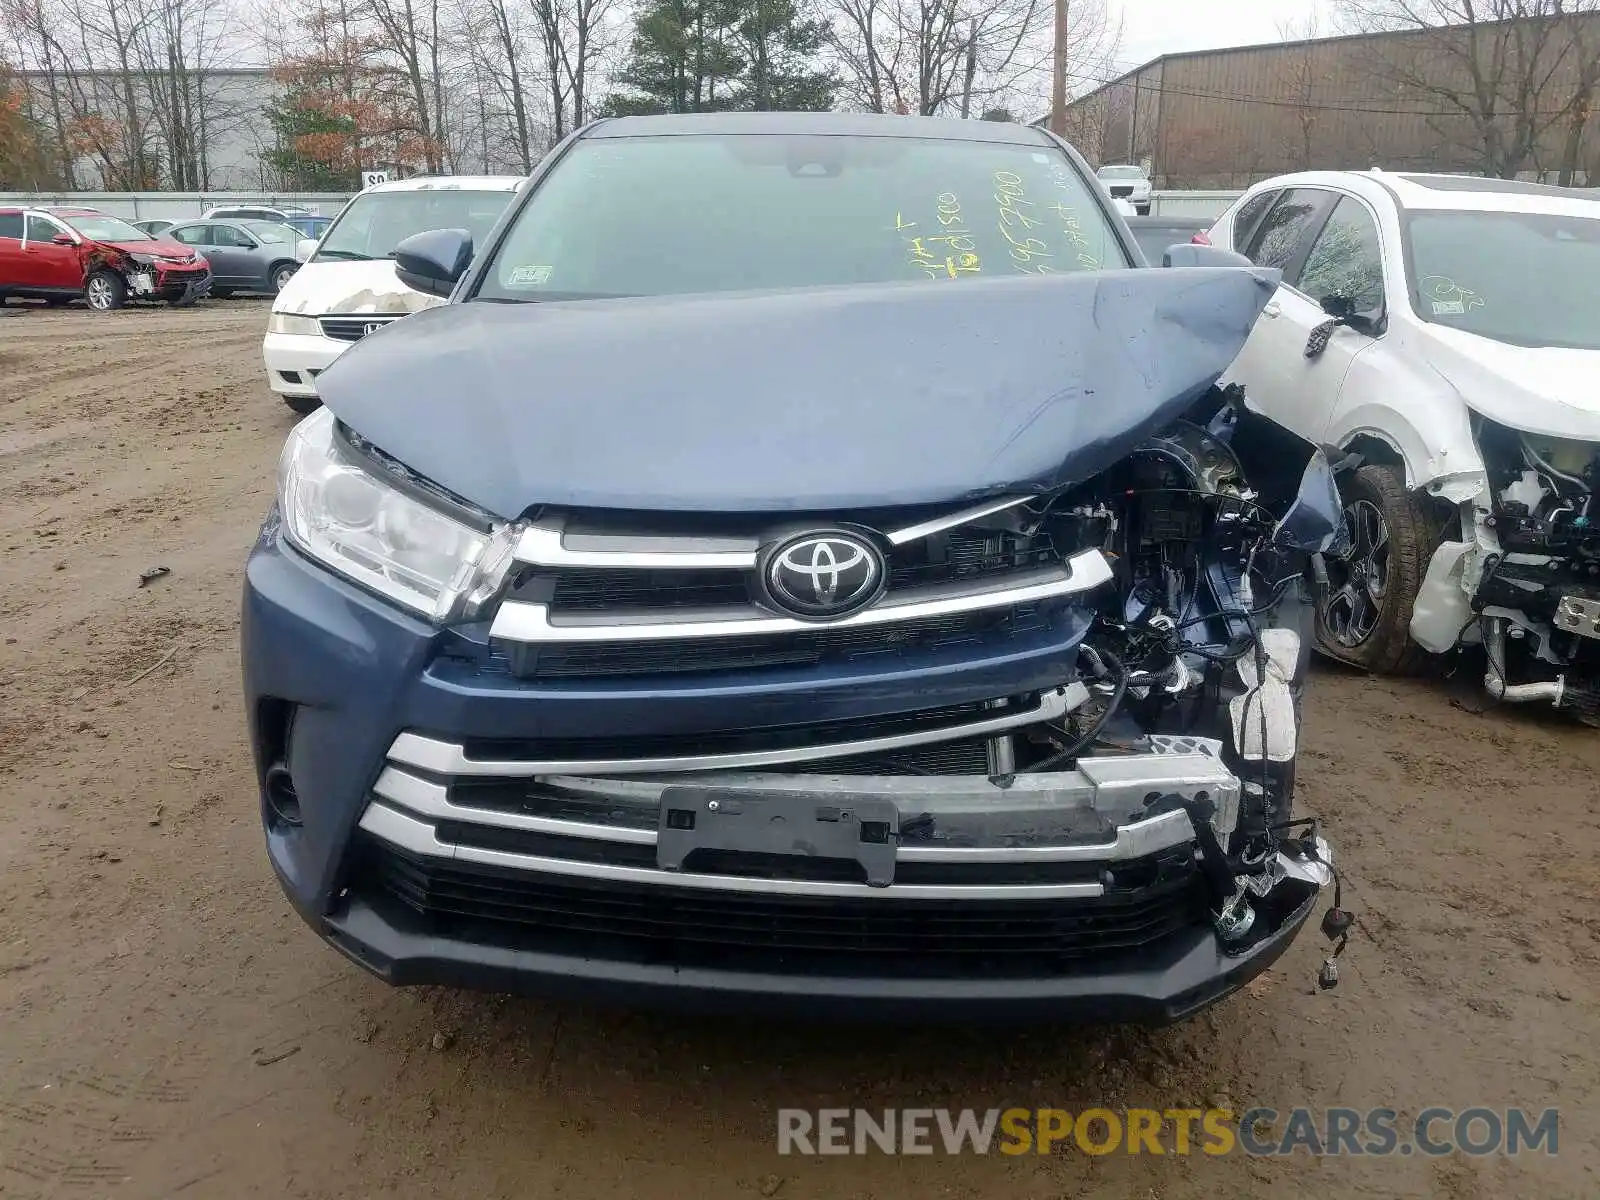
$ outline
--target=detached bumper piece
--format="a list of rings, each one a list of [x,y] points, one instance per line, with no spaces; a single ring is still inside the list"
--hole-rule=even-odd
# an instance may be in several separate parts
[[[396,740],[361,819],[341,901],[325,921],[325,936],[348,956],[395,983],[444,983],[707,1008],[878,1017],[959,1018],[1015,1008],[1046,1020],[1171,1021],[1203,1007],[1265,969],[1291,941],[1317,897],[1316,881],[1283,877],[1257,909],[1258,926],[1248,944],[1230,949],[1217,938],[1210,891],[1198,867],[1192,818],[1171,799],[1204,803],[1224,838],[1238,819],[1240,784],[1204,739],[1161,739],[1155,753],[1082,760],[1075,771],[1018,777],[1003,789],[982,776],[876,776],[784,771],[782,757],[729,770],[671,759],[581,762],[476,756],[470,747],[405,733]],[[817,749],[855,755],[856,744]],[[595,774],[621,765],[628,777]]]

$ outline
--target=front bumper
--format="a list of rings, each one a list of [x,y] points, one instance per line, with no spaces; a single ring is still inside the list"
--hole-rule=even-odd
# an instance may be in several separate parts
[[[293,334],[267,333],[263,343],[263,357],[271,389],[279,395],[298,397],[316,397],[315,378],[336,360],[350,344],[316,334]]]
[[[151,268],[141,268],[129,274],[129,292],[134,298],[175,303],[197,300],[209,294],[213,281],[210,269],[169,269],[158,264]]]
[[[1084,760],[1077,772],[1023,777],[1003,791],[978,778],[793,774],[790,767],[664,773],[647,749],[725,732],[730,712],[751,729],[818,724],[863,730],[896,714],[1064,690],[1085,625],[1070,614],[1043,634],[970,649],[957,661],[931,659],[857,674],[747,671],[730,677],[607,682],[517,679],[487,665],[484,629],[441,633],[332,576],[286,547],[270,521],[247,567],[242,632],[245,686],[269,856],[288,897],[311,926],[345,955],[397,985],[430,982],[718,1009],[936,1018],[1009,1010],[1058,1019],[1173,1020],[1205,1007],[1267,967],[1290,943],[1313,906],[1319,883],[1307,864],[1260,900],[1250,940],[1226,947],[1216,934],[1195,866],[1194,828],[1184,811],[1124,820],[1145,795],[1211,796],[1224,834],[1238,817],[1240,785],[1209,746],[1179,743],[1126,759]],[[705,860],[666,870],[656,854],[664,786],[697,785],[892,797],[901,822],[892,883],[881,887],[829,874],[752,873]],[[595,740],[639,750],[626,769],[583,760]],[[282,819],[292,793],[295,820]]]

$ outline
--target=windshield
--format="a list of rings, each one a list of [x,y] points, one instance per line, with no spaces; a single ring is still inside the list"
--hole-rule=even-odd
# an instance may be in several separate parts
[[[1416,211],[1409,215],[1408,230],[1410,283],[1414,310],[1423,320],[1519,346],[1600,350],[1600,307],[1595,302],[1600,271],[1600,219],[1510,212]]]
[[[1065,155],[1036,146],[912,138],[762,135],[694,135],[581,141],[564,157],[519,213],[477,295],[496,300],[574,299],[910,281],[949,281],[985,276],[1078,271],[1129,265],[1110,225]]]
[[[262,243],[285,243],[299,240],[298,231],[279,223],[260,220],[246,220],[239,223]]]
[[[152,240],[149,234],[118,218],[102,214],[64,216],[60,218],[84,236],[96,240],[118,242]]]
[[[415,234],[433,229],[464,228],[472,234],[475,243],[480,245],[515,193],[508,191],[474,191],[452,188],[433,188],[417,191],[368,192],[352,201],[323,236],[312,262],[375,259],[390,256],[398,243]]]
[[[1098,177],[1104,180],[1141,180],[1145,178],[1144,170],[1137,166],[1106,166],[1099,169]]]

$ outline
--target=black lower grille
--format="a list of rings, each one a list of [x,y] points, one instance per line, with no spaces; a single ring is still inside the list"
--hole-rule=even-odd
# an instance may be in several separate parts
[[[896,656],[974,644],[991,637],[1041,633],[1050,628],[1050,614],[1039,604],[1024,604],[873,626],[835,629],[820,625],[817,630],[758,637],[717,637],[651,642],[560,644],[507,643],[504,648],[512,673],[524,677],[606,677],[736,670],[846,662],[874,656]]]
[[[416,858],[363,838],[350,877],[352,892],[365,899],[399,901],[439,936],[594,958],[743,970],[917,977],[1032,976],[1065,974],[1088,960],[1135,954],[1205,919],[1205,899],[1192,870],[1091,900],[922,901],[814,898],[592,882]]]

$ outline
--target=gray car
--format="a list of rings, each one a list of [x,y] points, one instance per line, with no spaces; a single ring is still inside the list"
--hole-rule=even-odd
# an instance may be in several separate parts
[[[269,221],[207,219],[183,223],[170,228],[165,235],[198,250],[209,260],[213,275],[212,296],[224,297],[236,291],[276,293],[284,287],[301,264],[309,258],[315,247],[314,239],[305,239],[293,228]]]

